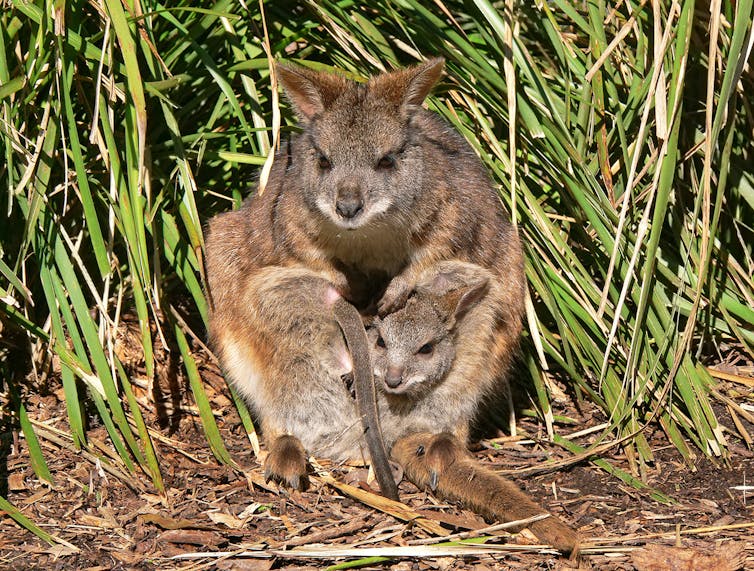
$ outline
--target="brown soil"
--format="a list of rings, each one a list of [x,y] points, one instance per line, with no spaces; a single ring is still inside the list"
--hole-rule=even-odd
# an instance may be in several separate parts
[[[402,521],[346,495],[314,476],[308,492],[290,492],[264,482],[261,458],[256,458],[215,366],[204,364],[202,374],[227,448],[243,470],[220,465],[209,451],[198,417],[188,402],[186,383],[180,378],[138,395],[154,412],[147,421],[160,437],[155,439],[166,488],[160,495],[143,472],[129,474],[117,458],[108,460],[118,471],[109,473],[74,449],[63,432],[47,436],[55,428],[66,431],[66,414],[60,390],[26,398],[28,415],[41,423],[40,438],[54,481],[54,488],[39,482],[30,465],[25,443],[14,430],[4,434],[7,472],[0,471],[0,482],[11,503],[50,534],[72,545],[48,545],[7,517],[0,516],[0,569],[90,570],[195,569],[266,569],[321,568],[346,560],[337,558],[313,559],[290,552],[309,545],[377,547],[415,546],[433,536],[414,523]],[[570,458],[560,447],[532,437],[542,434],[543,426],[533,419],[521,419],[518,438],[486,440],[475,454],[481,461],[507,473],[544,506],[579,530],[585,545],[580,559],[561,559],[553,551],[536,548],[463,557],[406,557],[371,564],[371,568],[412,569],[583,569],[698,570],[754,568],[754,488],[746,488],[754,479],[754,457],[735,434],[730,432],[730,460],[714,463],[700,455],[686,463],[660,434],[649,436],[656,460],[641,470],[650,487],[672,498],[671,504],[655,501],[648,490],[638,490],[589,462],[536,474],[546,461]],[[405,481],[400,485],[401,501],[452,533],[471,532],[490,525],[471,512],[442,502]],[[364,468],[325,466],[337,480],[369,491]],[[513,535],[498,530],[486,543],[523,548],[537,542],[528,532]],[[580,419],[579,431],[605,421],[595,409],[578,412],[569,404],[556,412]],[[93,455],[112,455],[105,428],[93,426],[88,433]],[[632,464],[618,449],[602,457],[615,467],[629,472]],[[752,389],[721,383],[721,389],[752,403]],[[233,552],[227,558],[176,559],[172,557],[200,552]],[[589,446],[593,434],[574,439],[580,446]],[[721,409],[721,421],[734,430],[730,417]],[[173,368],[163,363],[159,371],[163,380]],[[236,555],[242,551],[253,552],[257,557]],[[575,431],[558,426],[560,435]],[[754,428],[742,419],[744,429]]]

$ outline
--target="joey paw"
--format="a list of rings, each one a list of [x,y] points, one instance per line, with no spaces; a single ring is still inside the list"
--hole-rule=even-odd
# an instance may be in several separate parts
[[[396,277],[391,281],[382,297],[378,303],[378,312],[379,316],[383,317],[404,307],[412,292],[412,287],[402,277]]]
[[[279,436],[273,443],[265,463],[265,481],[274,480],[299,491],[305,489],[308,483],[305,452],[301,443],[295,436],[289,435]]]
[[[402,466],[396,461],[391,460],[387,463],[389,463],[390,468],[394,481],[398,484],[401,482],[404,476],[404,471]]]

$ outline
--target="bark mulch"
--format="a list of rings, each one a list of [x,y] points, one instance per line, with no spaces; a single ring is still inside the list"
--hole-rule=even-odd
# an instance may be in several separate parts
[[[390,558],[372,560],[368,567],[400,570],[469,569],[532,569],[699,570],[704,571],[754,568],[754,456],[734,423],[750,432],[752,417],[731,416],[725,407],[717,411],[730,436],[730,457],[713,462],[700,455],[687,462],[658,434],[647,435],[656,459],[642,470],[647,489],[639,490],[589,461],[545,471],[547,461],[569,458],[571,454],[543,438],[543,426],[533,419],[520,419],[517,436],[483,440],[475,453],[479,460],[508,474],[536,500],[579,530],[585,542],[580,558],[569,560],[537,545],[536,538],[526,531],[514,535],[455,505],[447,505],[405,481],[400,484],[402,507],[388,505],[372,493],[365,468],[322,464],[306,492],[291,492],[264,481],[262,465],[264,449],[257,458],[215,366],[204,363],[202,373],[226,445],[240,468],[221,466],[210,453],[183,379],[169,372],[177,369],[163,359],[155,386],[134,377],[154,431],[166,492],[158,493],[143,472],[129,474],[113,455],[104,427],[89,427],[89,458],[74,449],[66,435],[66,414],[60,388],[26,397],[26,408],[35,423],[55,482],[53,487],[40,483],[30,466],[24,440],[6,422],[0,447],[0,490],[21,512],[61,542],[51,546],[0,514],[0,569],[88,570],[205,569],[252,570],[318,568],[356,560],[378,548]],[[557,412],[579,419],[577,428],[558,427],[559,434],[580,433],[572,441],[587,447],[600,432],[588,430],[606,421],[596,409],[579,410],[565,401]],[[754,403],[754,388],[735,380],[750,376],[750,370],[727,372],[735,381],[720,380],[719,392],[736,403]],[[630,472],[634,462],[617,449],[602,456],[613,467]],[[484,536],[489,539],[468,546],[442,547],[444,541]],[[654,491],[666,495],[670,502],[656,501]]]

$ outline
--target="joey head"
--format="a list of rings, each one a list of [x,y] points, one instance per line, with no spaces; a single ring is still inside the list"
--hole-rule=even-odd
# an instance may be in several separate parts
[[[374,322],[370,332],[375,379],[380,390],[390,395],[404,395],[408,398],[429,391],[448,374],[456,355],[456,346],[460,341],[455,338],[456,327],[459,321],[482,299],[489,289],[490,273],[480,267],[462,263],[445,262],[430,279],[418,285],[402,308]]]

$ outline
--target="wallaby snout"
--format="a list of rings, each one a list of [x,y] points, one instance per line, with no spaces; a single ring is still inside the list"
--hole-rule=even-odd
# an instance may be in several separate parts
[[[348,183],[339,186],[336,197],[335,210],[340,217],[347,220],[351,220],[357,217],[364,209],[364,202],[360,186],[354,183]]]

